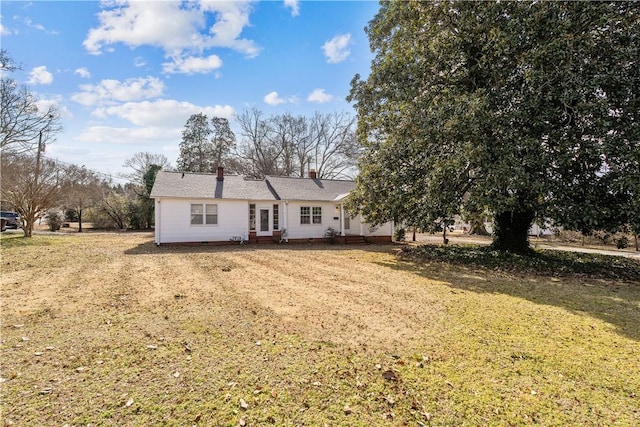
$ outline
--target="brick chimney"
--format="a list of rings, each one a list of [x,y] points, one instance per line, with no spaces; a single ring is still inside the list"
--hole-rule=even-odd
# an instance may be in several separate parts
[[[218,166],[217,169],[217,180],[219,181],[223,181],[224,179],[224,169],[222,166]]]
[[[317,177],[317,174],[315,170],[316,169],[310,169],[309,172],[309,178],[314,179],[318,178]]]

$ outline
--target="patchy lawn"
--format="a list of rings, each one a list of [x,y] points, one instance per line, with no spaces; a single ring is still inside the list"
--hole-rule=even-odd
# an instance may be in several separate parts
[[[559,425],[640,425],[640,284],[627,275],[611,277],[588,273],[538,274],[529,269],[491,268],[436,259],[396,258],[397,246],[155,247],[150,234],[89,234],[24,238],[2,235],[1,322],[1,420],[18,425],[355,425]]]

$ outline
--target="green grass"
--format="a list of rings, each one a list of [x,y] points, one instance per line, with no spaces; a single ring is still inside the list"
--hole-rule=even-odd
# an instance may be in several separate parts
[[[0,234],[0,248],[3,250],[7,250],[18,247],[41,246],[49,246],[73,243],[73,237],[65,234],[49,235],[36,234],[29,238],[25,238],[23,234],[11,233],[12,234],[4,233]]]
[[[636,260],[619,256],[592,254],[554,250],[537,250],[528,255],[521,255],[498,251],[486,246],[467,246],[453,245],[449,246],[433,245],[424,245],[420,246],[405,246],[400,253],[401,258],[412,259],[422,262],[442,262],[446,263],[499,271],[515,273],[562,277],[578,277],[635,281],[640,282],[640,263]]]
[[[640,426],[640,285],[631,273],[607,275],[619,261],[627,273],[635,266],[619,259],[601,258],[548,254],[533,260],[512,258],[474,248],[420,248],[410,257],[396,257],[394,247],[295,246],[266,248],[156,248],[148,237],[111,235],[36,237],[27,244],[3,238],[0,382],[2,419],[23,426],[60,425],[166,426],[203,425],[237,426],[300,425],[558,426]],[[330,326],[345,320],[324,298],[341,298],[352,307],[351,319],[386,306],[395,317],[411,324],[416,334],[410,337],[375,335],[366,323],[352,335],[340,335]],[[300,313],[316,320],[318,330],[301,329],[266,300],[252,298],[249,285],[264,281],[275,294],[284,278],[291,299],[282,309],[295,308],[304,302],[295,293],[310,290],[307,269],[328,293],[320,294],[315,305]],[[373,304],[368,296],[386,282],[389,286],[381,305]],[[265,271],[257,271],[252,259],[260,259]],[[415,307],[415,299],[430,301],[429,305]],[[51,295],[43,298],[45,286],[52,286]],[[234,266],[230,272],[220,271],[226,265]],[[194,275],[189,279],[180,275],[186,271]]]

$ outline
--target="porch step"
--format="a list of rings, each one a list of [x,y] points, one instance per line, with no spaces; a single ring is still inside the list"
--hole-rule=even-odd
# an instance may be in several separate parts
[[[364,236],[356,235],[349,235],[345,236],[345,243],[348,244],[366,244],[367,242]]]
[[[254,243],[261,244],[275,244],[274,237],[270,236],[257,236],[256,238],[256,242]]]

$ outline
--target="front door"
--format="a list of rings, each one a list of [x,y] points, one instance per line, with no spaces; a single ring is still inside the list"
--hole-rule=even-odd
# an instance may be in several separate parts
[[[266,235],[271,235],[270,230],[270,213],[269,209],[259,209],[259,222],[258,226],[257,235],[265,236]]]

